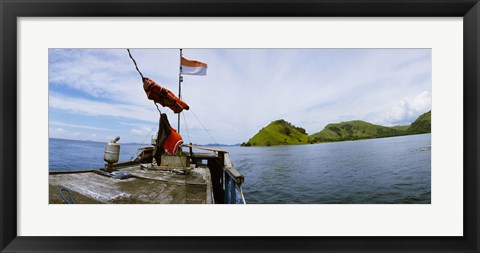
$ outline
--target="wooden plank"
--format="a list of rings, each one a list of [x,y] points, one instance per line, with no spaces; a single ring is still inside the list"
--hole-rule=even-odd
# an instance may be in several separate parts
[[[209,151],[218,152],[228,153],[227,151],[218,149],[204,147],[196,146],[188,144],[184,144],[183,146],[197,149]]]
[[[233,164],[230,159],[228,154],[225,154],[224,167],[225,171],[229,172],[237,181],[237,183],[242,184],[244,180],[244,176],[238,171],[234,168]]]

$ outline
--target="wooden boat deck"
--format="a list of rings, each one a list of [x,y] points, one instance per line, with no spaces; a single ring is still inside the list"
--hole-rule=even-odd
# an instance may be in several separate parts
[[[78,204],[93,204],[97,203],[116,204],[213,204],[213,194],[210,170],[206,167],[201,166],[197,167],[194,166],[177,168],[161,166],[156,166],[152,168],[142,168],[140,164],[119,168],[119,171],[127,172],[133,176],[126,179],[117,179],[103,175],[98,171],[58,172],[49,174],[49,194],[50,204],[60,204],[65,202],[61,196],[60,191],[63,188],[71,191],[74,201]],[[66,199],[70,201],[70,196],[68,192],[63,189],[63,194]]]

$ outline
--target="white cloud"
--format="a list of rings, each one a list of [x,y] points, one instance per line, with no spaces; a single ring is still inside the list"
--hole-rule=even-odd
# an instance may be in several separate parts
[[[413,121],[420,115],[426,112],[431,109],[432,100],[430,92],[425,91],[413,97],[404,97],[399,103],[394,106],[386,113],[386,117],[381,120],[387,125],[394,125],[409,124]]]
[[[131,129],[130,133],[135,136],[142,136],[144,137],[148,135],[151,135],[153,131],[151,127],[147,126],[142,126],[138,127]]]
[[[65,123],[61,122],[53,121],[49,121],[49,125],[63,126],[76,128],[87,129],[93,130],[108,131],[112,131],[111,129],[96,127],[84,125],[72,124]]]
[[[64,134],[67,132],[62,128],[57,128],[53,130],[55,131],[55,132],[59,134]]]
[[[87,94],[95,98],[129,104],[143,104],[145,97],[143,90],[143,85],[131,59],[128,56],[126,49],[108,49],[104,50],[94,49],[72,49],[68,50],[51,50],[50,55],[51,61],[49,67],[49,85],[67,87]],[[149,50],[132,50],[139,66],[145,76],[152,77],[159,82],[163,84],[167,80],[160,73],[164,73],[164,69],[170,69],[163,65],[169,63],[160,61],[155,54],[148,54]],[[175,66],[176,71],[178,71],[178,66],[172,62],[170,68]]]
[[[109,103],[101,101],[94,101],[87,99],[66,97],[57,93],[51,92],[49,98],[49,107],[65,111],[76,114],[95,116],[118,117],[122,117],[139,120],[148,121],[152,121],[153,119],[158,117],[158,113],[153,105],[138,105],[114,103]]]
[[[54,128],[50,127],[49,130],[49,137],[52,138],[66,138],[68,139],[73,138],[80,137],[81,133],[77,131],[70,131],[60,127],[58,128]]]

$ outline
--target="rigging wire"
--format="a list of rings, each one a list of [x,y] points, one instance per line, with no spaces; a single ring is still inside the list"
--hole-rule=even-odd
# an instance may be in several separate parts
[[[189,131],[187,124],[185,113],[183,113],[184,122],[187,133],[188,139],[189,139],[189,143],[191,143],[191,141]]]
[[[161,116],[162,113],[157,104],[158,103],[153,102],[157,109],[157,110]]]
[[[129,56],[132,60],[134,64],[136,69],[140,75],[142,79],[143,82],[144,77],[142,73],[140,71],[135,60],[132,56],[129,49],[127,49]]]
[[[135,154],[137,154],[141,146],[144,145],[145,141],[147,138],[147,137],[151,135],[157,125],[157,123],[156,122],[149,134],[147,134],[143,140],[137,148],[137,153],[133,154],[131,157],[131,161],[134,158]],[[137,71],[141,77],[143,83],[144,77],[142,73],[139,69],[136,61],[133,57],[130,51],[130,49],[127,49],[127,51],[131,60],[132,60],[134,64]],[[161,116],[162,113],[161,110],[155,102],[153,102],[157,109],[157,110]]]
[[[146,141],[147,137],[149,137],[156,128],[156,127],[158,123],[155,123],[155,125],[153,125],[151,130],[149,134],[147,134],[143,140],[138,146],[134,154],[133,153],[130,159],[131,160],[133,160],[135,155],[139,152],[138,151],[142,145],[143,146],[145,143],[145,139]]]
[[[141,77],[142,79],[142,83],[144,78],[144,77],[140,70],[139,69],[135,60],[131,54],[130,50],[128,48],[127,51],[129,55],[129,56],[133,62],[137,71]],[[153,102],[157,109],[160,115],[161,113],[162,115],[162,113],[158,106],[155,102]]]
[[[216,141],[209,132],[197,116],[190,107],[190,110],[189,110],[199,122],[200,123],[202,127],[209,136],[213,141],[214,144],[219,144]]]

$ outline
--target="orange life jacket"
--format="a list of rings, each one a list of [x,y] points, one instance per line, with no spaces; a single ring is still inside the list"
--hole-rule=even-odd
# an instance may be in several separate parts
[[[181,100],[173,93],[168,89],[164,88],[157,84],[152,80],[148,78],[143,78],[143,87],[147,95],[148,99],[152,100],[156,103],[158,103],[165,107],[168,107],[174,111],[174,113],[180,113],[183,109],[188,110],[189,106]]]
[[[167,153],[171,155],[175,153],[178,148],[183,144],[183,140],[181,136],[174,128],[170,127],[170,133],[163,143],[162,146],[162,147],[165,151]]]
[[[156,144],[155,146],[156,150],[154,156],[157,162],[157,166],[161,164],[161,156],[163,152],[165,152],[171,155],[175,153],[178,148],[183,144],[183,140],[179,133],[175,129],[170,126],[167,115],[163,112],[160,116],[159,125],[159,129],[158,131]]]

